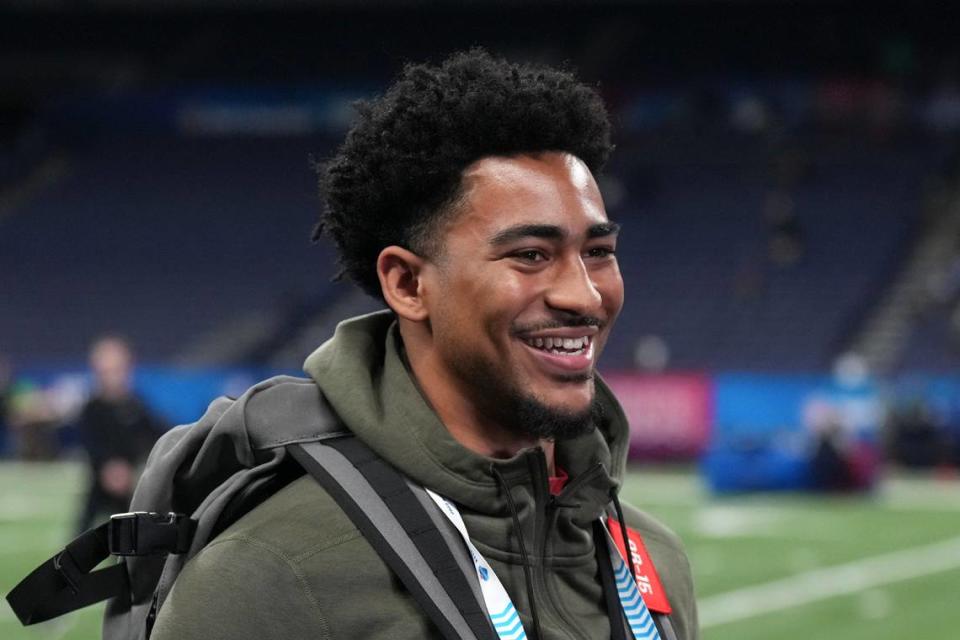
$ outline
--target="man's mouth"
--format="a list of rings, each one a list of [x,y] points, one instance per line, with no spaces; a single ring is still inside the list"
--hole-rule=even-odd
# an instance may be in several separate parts
[[[550,336],[522,337],[521,340],[528,349],[540,366],[553,376],[567,377],[572,374],[589,376],[592,370],[594,357],[594,335],[582,335],[580,336]]]
[[[559,356],[573,356],[583,354],[590,349],[592,341],[590,336],[583,336],[574,338],[558,337],[550,337],[524,338],[523,340],[530,346],[536,349],[546,351]]]

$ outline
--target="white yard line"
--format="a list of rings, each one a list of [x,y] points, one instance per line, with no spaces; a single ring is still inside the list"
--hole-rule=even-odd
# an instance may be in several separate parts
[[[837,596],[857,593],[877,586],[960,568],[960,536],[938,543],[906,549],[834,566],[808,571],[782,579],[735,590],[704,598],[699,601],[700,622],[703,628],[720,625]]]

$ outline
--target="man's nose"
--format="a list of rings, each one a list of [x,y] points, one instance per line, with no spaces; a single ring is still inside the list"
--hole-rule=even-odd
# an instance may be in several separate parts
[[[555,266],[555,275],[551,282],[546,295],[546,304],[552,308],[582,315],[596,315],[596,311],[601,307],[602,297],[581,256],[575,258],[560,262]]]

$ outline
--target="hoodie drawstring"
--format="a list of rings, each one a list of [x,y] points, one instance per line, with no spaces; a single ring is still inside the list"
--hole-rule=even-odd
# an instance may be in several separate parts
[[[620,530],[624,545],[624,549],[632,574],[635,576],[639,575],[639,569],[636,563],[636,555],[630,552],[630,543],[626,524],[621,505],[619,501],[617,492],[611,489],[611,496],[619,524]]]
[[[515,531],[519,540],[520,548],[528,598],[530,604],[531,614],[534,626],[536,640],[541,640],[543,637],[533,588],[530,561],[526,548],[516,506],[509,487],[498,469],[493,466],[492,471],[498,483],[506,495],[512,518]]]

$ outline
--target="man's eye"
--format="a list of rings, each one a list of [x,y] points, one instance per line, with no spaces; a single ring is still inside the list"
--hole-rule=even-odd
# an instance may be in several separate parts
[[[612,247],[595,247],[588,250],[587,253],[588,256],[594,258],[602,258],[614,255],[616,250]]]
[[[512,256],[526,262],[539,262],[546,260],[546,256],[542,251],[534,249],[529,249],[516,252]]]

